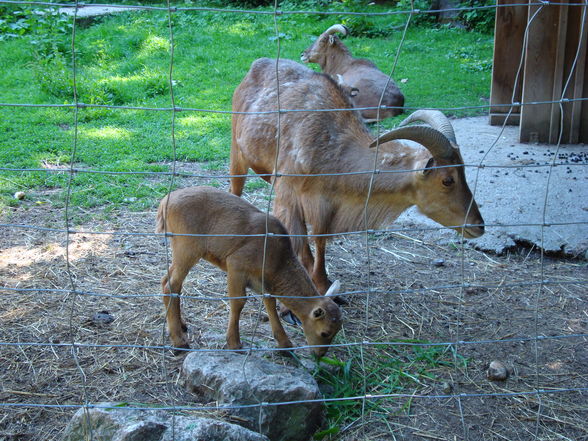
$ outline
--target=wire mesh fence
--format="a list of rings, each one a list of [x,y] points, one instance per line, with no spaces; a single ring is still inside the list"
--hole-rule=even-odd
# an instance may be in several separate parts
[[[224,331],[231,299],[226,293],[227,279],[221,270],[200,264],[188,279],[182,296],[192,349],[173,348],[168,339],[160,300],[160,279],[171,267],[168,241],[174,233],[155,233],[155,207],[137,211],[76,206],[76,194],[91,190],[92,184],[75,185],[80,176],[104,175],[123,179],[122,189],[128,176],[156,179],[167,192],[186,185],[216,185],[226,189],[230,175],[225,164],[218,170],[209,170],[178,158],[177,117],[184,114],[229,116],[248,113],[179,105],[174,94],[177,63],[186,53],[181,41],[174,40],[174,17],[187,12],[259,15],[269,16],[277,52],[266,55],[280,60],[287,41],[283,33],[289,16],[299,15],[403,17],[402,36],[387,73],[391,80],[401,59],[412,17],[437,11],[411,9],[380,12],[281,9],[278,1],[269,9],[115,4],[90,6],[140,10],[150,13],[165,13],[169,49],[165,77],[170,102],[167,106],[83,103],[79,99],[79,13],[91,5],[0,0],[0,4],[71,8],[71,97],[66,103],[0,102],[0,110],[57,108],[70,112],[72,140],[69,156],[60,167],[0,167],[0,179],[29,174],[66,176],[60,184],[65,193],[62,206],[47,208],[43,202],[4,216],[0,229],[3,310],[0,356],[5,367],[0,398],[0,439],[59,439],[75,410],[113,406],[99,403],[122,402],[129,409],[221,415],[232,408],[260,408],[322,401],[327,407],[329,428],[320,436],[336,439],[588,439],[587,279],[585,261],[554,258],[544,252],[544,232],[554,226],[583,229],[588,220],[547,212],[556,172],[565,166],[583,170],[586,161],[572,162],[562,155],[559,142],[547,161],[494,165],[490,160],[507,127],[503,125],[483,147],[484,155],[463,161],[476,198],[480,172],[491,171],[530,173],[545,170],[540,189],[543,205],[533,222],[485,221],[486,231],[528,226],[539,231],[539,246],[494,256],[447,235],[452,226],[405,223],[371,229],[367,218],[377,176],[421,172],[420,167],[381,171],[378,166],[357,172],[298,174],[278,167],[284,117],[293,113],[350,112],[343,108],[325,109],[283,108],[278,87],[276,109],[253,112],[277,120],[276,165],[273,172],[248,175],[268,178],[269,186],[247,190],[244,197],[265,212],[267,221],[280,191],[275,185],[287,178],[370,177],[369,189],[361,203],[364,220],[358,228],[332,233],[287,234],[292,237],[331,239],[328,270],[343,281],[344,325],[320,368],[307,361],[308,345],[300,329],[288,328],[293,340],[294,359],[284,358],[275,346],[263,309],[265,279],[262,271],[262,289],[247,296],[255,306],[245,307],[241,317],[241,334],[247,345],[247,357],[264,356],[280,364],[294,364],[312,372],[323,385],[323,397],[315,400],[287,400],[227,406],[220,403],[200,402],[180,385],[182,357],[172,357],[172,349],[201,354],[226,352]],[[111,171],[80,163],[81,112],[90,109],[155,113],[170,120],[165,140],[169,148],[162,171]],[[443,9],[447,11],[470,11],[531,5],[537,7],[529,23],[554,3],[532,3]],[[512,112],[515,107],[587,101],[587,97],[567,98],[564,90],[559,100],[501,103]],[[509,381],[487,381],[488,363],[502,360],[509,370]],[[244,235],[264,239],[262,268],[267,268],[268,225],[263,233]],[[490,104],[435,108],[443,111],[489,109]],[[556,3],[573,8],[585,16],[588,3]],[[226,234],[183,234],[212,241]],[[428,234],[432,233],[447,238],[441,244]],[[586,31],[582,25],[577,57]],[[34,132],[34,127],[24,127],[20,133]]]

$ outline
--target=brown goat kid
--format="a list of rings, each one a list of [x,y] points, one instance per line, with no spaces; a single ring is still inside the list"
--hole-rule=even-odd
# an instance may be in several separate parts
[[[394,81],[378,69],[376,65],[369,60],[361,58],[354,58],[349,50],[334,33],[340,32],[343,36],[348,34],[348,30],[345,26],[338,24],[332,26],[319,36],[315,42],[301,54],[301,60],[306,63],[316,63],[320,65],[322,72],[330,75],[335,78],[339,75],[344,83],[352,88],[357,89],[357,93],[352,97],[352,102],[355,108],[371,108],[361,110],[361,114],[366,122],[373,122],[401,114],[404,103],[404,96]],[[383,108],[378,106],[393,107],[395,108]]]
[[[185,332],[187,328],[181,316],[180,298],[169,294],[180,294],[183,282],[190,270],[200,259],[204,259],[220,268],[227,273],[228,292],[230,299],[230,311],[227,335],[227,348],[242,349],[239,330],[239,317],[246,300],[246,288],[250,286],[254,291],[272,293],[300,319],[309,345],[321,345],[312,349],[315,355],[322,356],[341,326],[341,312],[330,296],[321,297],[294,253],[286,230],[280,221],[270,215],[267,221],[267,231],[272,234],[265,239],[266,227],[266,214],[247,202],[229,193],[208,187],[192,187],[174,191],[161,200],[158,211],[156,232],[171,233],[172,264],[162,280],[163,298],[169,332],[174,348],[189,348]],[[274,336],[280,348],[290,348],[292,344],[281,324],[276,311],[276,297],[264,296],[263,301],[267,311]],[[266,250],[264,268],[264,245]],[[280,296],[299,296],[294,298]],[[207,235],[221,235],[213,237]]]
[[[375,140],[341,88],[328,78],[292,61],[280,60],[276,77],[276,60],[260,59],[252,64],[250,70],[233,94],[233,112],[276,111],[277,76],[279,83],[281,109],[310,109],[306,111],[286,112],[279,115],[272,113],[233,113],[232,144],[230,160],[231,192],[241,196],[248,168],[259,174],[272,174],[277,163],[276,173],[298,176],[283,176],[275,179],[274,213],[291,233],[295,250],[310,273],[319,291],[326,292],[330,284],[325,269],[326,236],[315,237],[316,255],[314,260],[306,237],[308,224],[316,235],[332,234],[377,227],[393,221],[410,206],[416,205],[420,211],[435,221],[455,229],[468,238],[478,237],[484,233],[483,220],[466,181],[462,160],[451,124],[441,112],[417,111],[406,119],[402,125],[418,120],[424,121],[430,125],[399,127]],[[312,109],[345,109],[350,111],[313,112]],[[368,193],[367,226],[364,221],[364,210]],[[317,174],[333,174],[328,176],[310,176]],[[379,172],[371,177],[375,167]],[[276,161],[278,138],[279,155]],[[271,183],[271,177],[263,178]]]

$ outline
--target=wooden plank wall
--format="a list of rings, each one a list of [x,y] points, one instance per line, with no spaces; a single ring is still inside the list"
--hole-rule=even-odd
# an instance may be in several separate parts
[[[507,124],[520,124],[520,142],[557,143],[561,134],[561,143],[588,143],[588,103],[584,101],[557,103],[530,104],[561,100],[560,98],[574,99],[588,97],[588,13],[584,13],[587,7],[583,0],[556,0],[544,5],[530,4],[526,6],[497,7],[494,60],[491,96],[490,123],[496,125],[503,123],[511,106],[498,106],[505,103],[518,102],[528,103],[519,108],[514,108]],[[499,0],[499,5],[513,4],[515,0]],[[524,66],[521,72],[519,68],[522,57]],[[518,71],[520,75],[515,86]]]
[[[524,59],[523,42],[526,27],[528,10],[528,6],[509,6],[501,7],[501,5],[521,4],[519,0],[498,0],[496,12],[494,57],[491,88],[490,124],[495,125],[502,125],[512,106],[499,106],[499,104],[508,104],[521,101],[523,73],[522,68]],[[520,107],[515,106],[510,113],[508,124],[519,125]],[[519,70],[518,81],[514,84]]]

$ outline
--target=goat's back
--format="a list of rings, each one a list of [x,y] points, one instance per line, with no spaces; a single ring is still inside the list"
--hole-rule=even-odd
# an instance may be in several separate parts
[[[186,246],[194,248],[196,253],[208,260],[223,261],[233,253],[256,250],[253,254],[261,254],[258,250],[263,250],[266,231],[279,236],[268,240],[270,253],[291,253],[287,231],[278,219],[261,211],[243,199],[221,190],[204,186],[198,186],[176,190],[162,199],[158,208],[156,232],[169,232],[179,236],[172,236],[172,247],[181,242]]]
[[[352,104],[347,95],[330,76],[316,72],[294,61],[285,59],[276,60],[265,58],[261,58],[253,62],[249,71],[233,95],[233,111],[277,111],[279,88],[280,109],[337,109],[352,108]]]
[[[328,75],[317,73],[302,65],[290,60],[274,60],[263,58],[255,61],[233,95],[233,112],[275,112],[278,107],[278,91],[280,109],[287,111],[280,114],[279,125],[277,113],[250,113],[233,115],[233,139],[242,155],[247,158],[250,166],[258,173],[272,173],[274,169],[279,127],[280,153],[278,164],[279,170],[304,173],[313,173],[318,165],[325,162],[326,158],[336,154],[335,148],[345,143],[342,139],[349,136],[362,141],[367,146],[371,141],[371,136],[362,121],[359,113],[355,111],[347,93]],[[324,112],[331,109],[350,109],[345,111]]]

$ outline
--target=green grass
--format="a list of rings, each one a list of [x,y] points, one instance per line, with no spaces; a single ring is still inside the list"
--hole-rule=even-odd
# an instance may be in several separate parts
[[[208,162],[211,169],[222,168],[228,161],[230,146],[230,115],[187,111],[175,114],[175,153],[171,141],[172,116],[170,112],[95,108],[79,109],[75,154],[73,158],[75,113],[72,109],[0,107],[0,165],[9,168],[69,168],[73,159],[75,168],[114,172],[168,171],[170,160]],[[171,107],[169,80],[170,52],[167,13],[147,11],[120,14],[99,19],[90,25],[78,28],[76,34],[76,82],[79,102],[123,106]],[[174,49],[173,88],[176,106],[210,110],[230,111],[232,94],[255,58],[278,55],[273,16],[182,12],[174,15]],[[484,104],[489,94],[492,36],[454,29],[413,28],[408,32],[394,75],[395,80],[407,79],[401,85],[409,107],[455,107]],[[73,102],[73,87],[71,37],[69,29],[62,25],[42,28],[25,36],[0,41],[0,103],[65,104]],[[78,173],[73,178],[72,202],[81,207],[103,206],[142,209],[153,206],[169,187],[168,181],[142,175],[107,175]],[[402,34],[389,28],[402,23],[402,15],[355,23],[360,37],[350,36],[344,41],[355,55],[372,59],[385,73],[390,71]],[[345,21],[346,17],[293,15],[279,16],[280,56],[297,60],[300,54],[322,30],[337,21]],[[17,203],[12,197],[15,191],[41,191],[45,189],[64,189],[68,181],[67,173],[0,171],[0,207]],[[51,203],[63,204],[66,194],[62,191],[52,196]],[[386,31],[379,36],[368,38],[370,26]],[[475,111],[447,112],[462,115],[480,113]],[[385,121],[384,126],[391,127],[399,121]]]
[[[404,412],[409,412],[411,403],[410,398],[398,398],[392,402],[388,399],[344,400],[348,398],[366,395],[405,394],[417,394],[441,384],[444,380],[441,373],[454,368],[465,366],[466,360],[461,357],[454,357],[451,346],[414,346],[400,345],[396,346],[377,345],[369,347],[349,347],[344,359],[324,357],[314,374],[326,398],[344,399],[326,402],[327,428],[315,435],[315,439],[325,439],[329,436],[338,434],[343,428],[366,415],[385,421],[388,416]],[[426,343],[421,341],[406,341],[403,343]],[[390,408],[391,402],[396,408]]]

